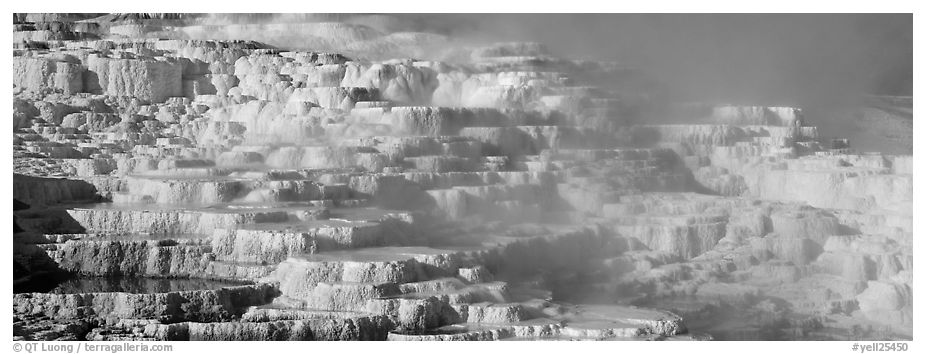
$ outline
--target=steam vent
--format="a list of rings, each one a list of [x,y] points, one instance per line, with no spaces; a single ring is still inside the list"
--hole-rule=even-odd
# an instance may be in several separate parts
[[[573,59],[538,42],[463,41],[446,32],[414,32],[392,15],[14,14],[13,32],[13,339],[20,340],[382,340],[419,341],[480,340],[903,340],[912,338],[912,151],[863,151],[829,130],[806,107],[670,101],[660,80],[643,70],[615,62]],[[884,139],[912,148],[912,104],[909,96],[868,96],[857,120],[879,129],[901,126]]]

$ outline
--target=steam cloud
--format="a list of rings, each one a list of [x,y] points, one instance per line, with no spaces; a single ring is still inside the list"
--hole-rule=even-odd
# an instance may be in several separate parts
[[[442,32],[452,36],[486,41],[525,40],[543,42],[558,55],[577,58],[611,59],[648,70],[668,83],[679,97],[701,100],[734,100],[744,104],[755,103],[799,104],[819,99],[853,93],[908,95],[912,94],[912,15],[908,14],[513,14],[435,15],[400,15],[415,19],[412,29]]]
[[[496,41],[523,40],[543,42],[558,56],[618,61],[643,70],[661,81],[673,101],[696,101],[725,104],[798,106],[803,108],[808,118],[827,135],[855,138],[858,128],[847,122],[848,116],[864,103],[864,94],[912,96],[912,14],[457,14],[449,15],[409,14],[411,29],[437,31],[465,41]]]
[[[912,14],[384,14],[212,14],[202,21],[206,24],[252,24],[339,21],[369,26],[385,34],[397,32],[425,32],[446,35],[453,43],[443,43],[448,46],[506,41],[534,41],[543,43],[557,56],[578,59],[612,60],[642,69],[663,84],[671,101],[695,101],[725,104],[796,106],[803,108],[814,124],[821,126],[828,135],[852,135],[855,128],[842,123],[853,108],[863,104],[863,94],[912,96]],[[294,38],[269,38],[263,33],[260,38],[249,38],[277,45],[313,42]]]

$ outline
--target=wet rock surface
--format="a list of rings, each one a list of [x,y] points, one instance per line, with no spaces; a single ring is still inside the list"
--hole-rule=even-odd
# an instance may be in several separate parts
[[[539,43],[500,43],[442,49],[447,37],[434,34],[384,31],[349,21],[230,25],[192,16],[83,17],[14,15],[14,134],[14,340],[655,340],[906,339],[912,337],[912,155],[855,152],[844,143],[828,144],[799,107],[677,104],[671,119],[656,120],[649,86],[597,87],[598,79],[623,76],[629,70],[614,63],[558,59]],[[272,43],[272,33],[296,32],[312,52]],[[880,98],[880,110],[894,111]]]

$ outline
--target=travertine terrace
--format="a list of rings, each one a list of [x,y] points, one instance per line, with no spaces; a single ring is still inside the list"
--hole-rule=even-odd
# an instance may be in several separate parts
[[[230,24],[218,17],[160,14],[108,15],[18,14],[14,18],[13,78],[14,338],[27,340],[526,340],[877,339],[909,339],[912,327],[912,156],[854,152],[845,140],[828,138],[800,108],[682,103],[655,105],[645,74],[615,63],[556,58],[539,42],[446,44],[452,40],[438,34],[376,30],[386,18],[305,18],[298,22]],[[292,48],[266,39],[282,33],[296,33],[302,40]]]

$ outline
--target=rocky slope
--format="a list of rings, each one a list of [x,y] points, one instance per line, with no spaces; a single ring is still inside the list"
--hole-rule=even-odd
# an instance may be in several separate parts
[[[153,14],[106,16],[94,19],[24,14],[14,17],[14,32],[24,40],[14,44],[14,338],[25,340],[447,340],[882,339],[909,338],[912,327],[912,156],[854,152],[843,140],[827,140],[799,107],[677,105],[675,119],[649,120],[654,103],[647,88],[628,78],[633,70],[613,63],[557,59],[540,43],[495,43],[443,51],[440,35],[389,32],[386,20],[378,30],[346,20],[291,18],[278,23],[226,24],[221,19]],[[298,33],[304,43],[254,42]]]

